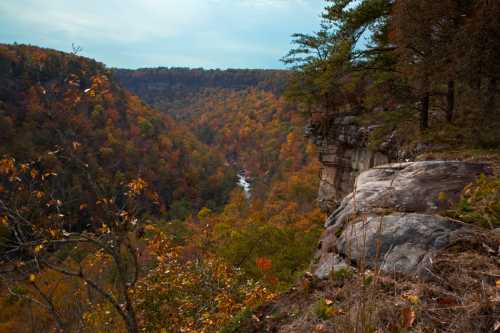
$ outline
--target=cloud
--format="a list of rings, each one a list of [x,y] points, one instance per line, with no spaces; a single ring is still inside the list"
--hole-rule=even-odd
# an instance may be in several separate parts
[[[279,59],[289,48],[289,36],[295,32],[309,32],[316,29],[319,23],[319,14],[323,6],[321,0],[112,0],[17,0],[0,2],[0,42],[20,42],[67,50],[74,43],[82,45],[87,56],[94,57],[112,66],[133,67],[163,65],[167,66],[244,67],[280,67]]]

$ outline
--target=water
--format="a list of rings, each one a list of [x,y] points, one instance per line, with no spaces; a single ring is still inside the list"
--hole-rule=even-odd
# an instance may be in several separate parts
[[[238,180],[237,184],[243,189],[246,199],[250,199],[251,197],[251,186],[249,177],[246,176],[246,174],[245,170],[243,170],[238,173]]]

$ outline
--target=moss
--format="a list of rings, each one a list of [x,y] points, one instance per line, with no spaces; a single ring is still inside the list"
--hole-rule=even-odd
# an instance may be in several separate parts
[[[365,287],[369,287],[373,282],[373,276],[365,276],[363,279],[363,284]]]
[[[326,299],[322,298],[317,301],[314,305],[314,312],[318,318],[322,319],[323,320],[327,320],[331,318],[336,312],[336,311],[335,307],[331,304],[331,300],[329,303]]]
[[[353,273],[352,269],[346,268],[342,268],[338,270],[333,272],[332,271],[332,276],[335,281],[344,281],[349,279],[353,277],[354,275],[354,271]]]
[[[482,175],[473,183],[465,187],[459,201],[447,214],[452,217],[468,223],[476,224],[482,227],[492,229],[500,227],[500,179]]]

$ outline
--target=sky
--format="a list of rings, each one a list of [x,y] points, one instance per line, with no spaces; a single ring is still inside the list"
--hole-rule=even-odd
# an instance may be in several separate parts
[[[296,32],[310,33],[319,29],[320,15],[325,4],[325,0],[0,0],[0,43],[16,43],[30,44],[70,52],[74,43],[82,48],[81,55],[95,59],[111,67],[132,68],[164,66],[169,67],[241,68],[285,68],[279,59],[284,56],[291,47],[291,35]]]

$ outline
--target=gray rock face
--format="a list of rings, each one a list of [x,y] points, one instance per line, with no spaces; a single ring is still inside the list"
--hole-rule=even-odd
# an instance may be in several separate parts
[[[412,273],[420,268],[420,264],[425,256],[448,245],[453,233],[467,227],[465,224],[435,215],[410,213],[395,213],[385,216],[378,216],[374,215],[368,216],[355,223],[350,223],[337,241],[337,251],[348,256],[353,262],[360,263],[364,260],[366,265],[370,267],[380,266],[382,270],[390,272]]]
[[[391,211],[436,214],[444,211],[459,198],[461,192],[464,187],[482,174],[491,174],[491,169],[482,163],[471,163],[456,161],[422,161],[414,162],[389,164],[375,167],[360,174],[356,180],[355,191],[345,197],[338,208],[327,219],[326,226],[335,225],[340,228],[347,222],[350,217],[360,214],[381,213]]]
[[[326,224],[327,229],[321,241],[319,261],[316,267],[316,276],[321,277],[328,276],[327,267],[334,267],[336,263],[332,263],[332,256],[349,259],[357,263],[364,263],[369,267],[379,267],[386,271],[410,274],[422,272],[430,264],[433,253],[449,245],[452,239],[458,239],[458,234],[467,232],[471,228],[465,224],[439,215],[458,199],[462,189],[481,174],[491,174],[491,170],[484,164],[453,161],[424,161],[418,162],[402,163],[378,166],[360,174],[356,181],[355,190],[345,197],[338,209],[328,217]]]
[[[339,203],[343,197],[352,191],[355,178],[361,172],[375,166],[388,163],[390,160],[386,155],[380,152],[373,152],[366,147],[367,137],[374,127],[363,127],[358,125],[354,116],[343,116],[335,119],[328,131],[328,135],[323,135],[319,133],[321,130],[312,128],[308,128],[306,132],[309,136],[313,137],[318,148],[320,161],[322,166],[318,199],[321,209],[326,212],[332,212]]]
[[[335,255],[331,253],[326,255],[321,262],[321,264],[315,271],[315,276],[321,279],[325,279],[329,277],[332,272],[337,272],[343,269],[350,267],[339,255]]]

